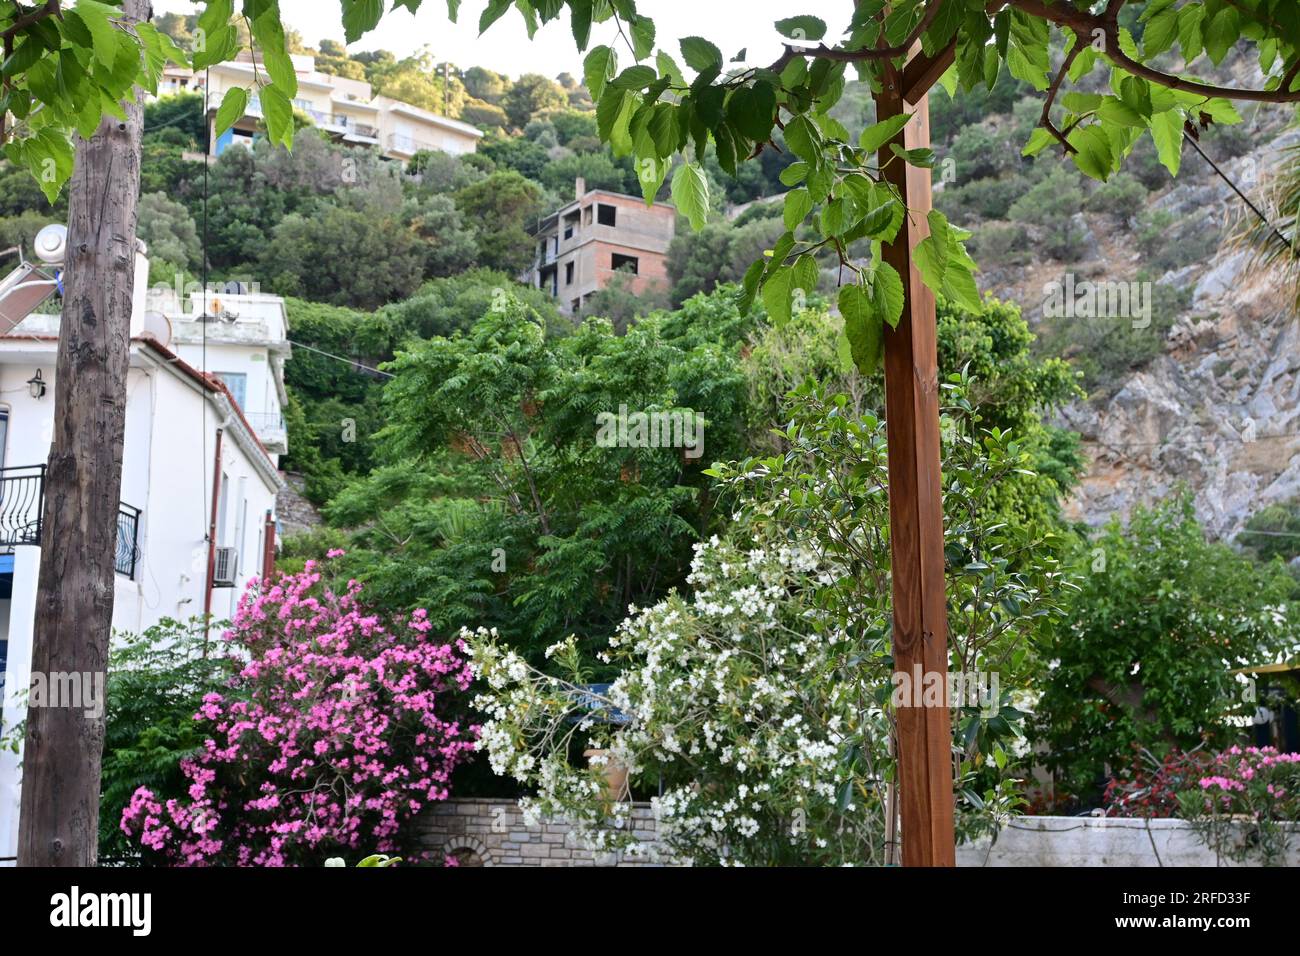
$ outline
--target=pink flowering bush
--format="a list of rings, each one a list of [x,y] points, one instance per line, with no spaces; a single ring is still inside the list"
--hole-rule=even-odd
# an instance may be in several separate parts
[[[1215,755],[1202,771],[1195,787],[1179,794],[1180,815],[1192,822],[1204,841],[1220,855],[1237,860],[1256,858],[1267,864],[1283,863],[1300,819],[1300,753],[1280,753],[1274,748],[1243,748],[1234,746]]]
[[[171,864],[276,866],[323,863],[327,857],[377,852],[420,858],[408,843],[412,819],[428,804],[448,798],[451,773],[474,748],[477,728],[446,716],[448,694],[466,690],[473,678],[461,647],[433,640],[424,610],[406,616],[380,615],[360,603],[361,585],[351,580],[342,594],[326,586],[316,562],[308,562],[304,570],[243,594],[232,628],[224,635],[228,653],[241,664],[225,693],[209,692],[195,718],[207,733],[203,748],[180,763],[189,788],[183,796],[163,796],[140,787],[122,813],[121,828],[149,860]]]

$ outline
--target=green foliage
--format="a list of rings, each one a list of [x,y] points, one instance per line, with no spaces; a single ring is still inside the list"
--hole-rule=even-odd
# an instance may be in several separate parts
[[[1231,671],[1267,660],[1295,646],[1296,634],[1289,597],[1294,583],[1280,564],[1259,565],[1222,544],[1209,543],[1194,513],[1190,496],[1183,495],[1151,509],[1137,508],[1124,528],[1116,518],[1081,548],[1077,557],[1080,589],[1068,603],[1066,623],[1041,648],[1042,657],[1053,662],[1037,705],[1035,726],[1060,793],[1095,800],[1107,766],[1119,768],[1135,743],[1161,755],[1173,747],[1188,749],[1206,739],[1213,746],[1229,741],[1236,733],[1228,719],[1252,714],[1255,706]]]
[[[1061,315],[1044,319],[1041,328],[1041,354],[1062,356],[1079,372],[1081,384],[1090,397],[1099,400],[1111,397],[1128,374],[1142,367],[1162,352],[1167,335],[1177,315],[1190,305],[1192,289],[1152,281],[1152,277],[1143,271],[1133,278],[1136,283],[1148,283],[1150,316],[1111,315],[1090,317],[1073,317]]]
[[[1279,559],[1289,563],[1300,553],[1300,502],[1292,501],[1266,506],[1252,515],[1236,539],[1236,544],[1248,550],[1260,561]]]
[[[487,268],[517,274],[533,263],[534,243],[528,231],[541,213],[541,189],[516,171],[496,171],[481,181],[465,187],[455,194],[455,201],[465,221],[473,225],[480,252],[478,263]]]
[[[550,111],[563,109],[569,105],[568,97],[563,90],[555,81],[537,74],[525,74],[509,86],[500,103],[512,125],[521,129],[533,118]]]
[[[890,646],[889,522],[885,422],[853,413],[847,395],[832,395],[810,383],[795,391],[785,411],[785,453],[712,467],[735,521],[725,541],[715,538],[695,549],[690,596],[675,593],[625,619],[606,653],[618,670],[609,689],[586,690],[595,673],[575,640],[551,648],[545,671],[531,667],[495,633],[479,630],[470,638],[475,664],[488,686],[482,700],[491,716],[483,735],[495,768],[536,791],[527,801],[541,814],[562,814],[601,846],[631,847],[636,842],[623,821],[627,805],[611,804],[599,770],[572,767],[568,754],[586,745],[658,793],[659,833],[670,856],[703,865],[835,865],[885,862],[884,794],[897,773],[887,740],[898,707]],[[1027,462],[1009,434],[975,428],[962,383],[955,383],[943,431],[950,625],[955,672],[999,672],[999,685],[960,699],[953,724],[962,833],[990,829],[1018,807],[1012,758],[1024,716],[1010,701],[1035,671],[1032,641],[1055,617],[1062,578],[1053,544],[999,522],[983,503],[994,484]],[[626,721],[572,720],[578,695],[593,711],[618,709]]]
[[[189,782],[179,769],[180,759],[198,750],[205,739],[194,719],[205,693],[219,690],[232,673],[231,662],[222,655],[206,656],[203,623],[197,618],[182,622],[166,619],[139,635],[116,636],[108,668],[106,723],[101,783],[99,854],[102,859],[122,859],[135,853],[119,827],[122,813],[136,789],[142,786],[161,792],[181,792]],[[223,626],[213,625],[214,641]]]
[[[699,455],[739,454],[745,443],[745,383],[739,367],[740,335],[724,332],[741,319],[728,296],[694,303],[690,320],[677,315],[651,315],[619,336],[605,319],[588,319],[568,336],[553,337],[540,316],[503,288],[474,327],[450,338],[412,339],[390,367],[398,375],[384,391],[386,426],[374,439],[381,465],[334,497],[325,512],[334,524],[355,529],[345,562],[391,607],[425,603],[441,629],[489,623],[531,654],[572,630],[594,641],[616,623],[628,603],[652,599],[684,578],[690,546],[712,519]],[[628,412],[699,413],[704,419],[703,448],[601,445],[599,413],[618,414],[622,405]]]

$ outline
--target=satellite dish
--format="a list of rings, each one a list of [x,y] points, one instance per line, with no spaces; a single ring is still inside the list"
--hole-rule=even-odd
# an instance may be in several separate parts
[[[141,334],[154,340],[164,347],[170,347],[172,335],[171,324],[163,312],[150,310],[143,315],[143,326]]]
[[[67,243],[67,231],[66,226],[59,224],[51,224],[42,228],[35,237],[33,244],[36,256],[44,262],[50,264],[60,264],[64,261]]]

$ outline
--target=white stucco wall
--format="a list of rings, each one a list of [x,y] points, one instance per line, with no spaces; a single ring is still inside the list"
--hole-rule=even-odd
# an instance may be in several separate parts
[[[139,558],[134,578],[115,575],[114,630],[138,633],[166,618],[184,619],[203,614],[217,431],[222,430],[221,471],[227,484],[225,517],[217,531],[217,545],[240,548],[238,587],[214,589],[211,612],[216,621],[230,618],[250,578],[260,575],[266,512],[273,511],[278,486],[273,467],[223,394],[211,392],[151,348],[135,344],[128,379],[120,501],[142,509],[139,531]],[[54,410],[54,350],[50,342],[47,356],[30,363],[0,352],[0,404],[10,412],[4,459],[6,466],[41,465],[48,459]],[[31,685],[30,661],[40,549],[33,546],[14,547],[15,564],[12,599],[8,604],[8,658],[5,687],[5,720],[11,724],[23,718],[23,690]],[[12,856],[16,847],[20,755],[0,753],[0,857]],[[45,398],[33,399],[26,384],[39,366],[48,385]]]

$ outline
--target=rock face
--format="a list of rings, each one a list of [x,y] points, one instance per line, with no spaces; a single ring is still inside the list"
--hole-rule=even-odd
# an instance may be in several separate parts
[[[1063,423],[1083,434],[1092,463],[1070,506],[1071,516],[1095,526],[1115,514],[1125,518],[1136,502],[1148,504],[1171,495],[1183,483],[1194,492],[1198,515],[1212,535],[1233,537],[1251,515],[1266,505],[1288,501],[1300,494],[1300,369],[1300,323],[1282,291],[1269,278],[1244,276],[1244,258],[1229,257],[1203,275],[1195,290],[1199,309],[1180,318],[1171,331],[1165,352],[1132,376],[1103,407],[1081,404],[1065,409]],[[1208,315],[1197,314],[1203,308],[1216,309]]]
[[[1300,497],[1300,326],[1291,295],[1273,276],[1250,272],[1247,254],[1222,247],[1207,260],[1165,275],[1160,281],[1192,292],[1190,310],[1176,319],[1160,356],[1132,375],[1102,407],[1080,404],[1064,411],[1064,422],[1084,435],[1092,465],[1069,508],[1073,516],[1094,526],[1117,514],[1124,518],[1136,503],[1150,504],[1169,495],[1184,483],[1194,494],[1198,513],[1210,534],[1231,539],[1260,508]],[[1218,177],[1174,187],[1154,204],[1179,213],[1198,211],[1210,222],[1241,211],[1240,202]],[[1261,149],[1233,161],[1225,171],[1246,188],[1255,185],[1258,171],[1271,167],[1300,134],[1291,130]]]
[[[1248,255],[1222,246],[1203,261],[1166,273],[1158,282],[1191,293],[1189,310],[1177,317],[1158,356],[1126,378],[1109,399],[1080,402],[1062,411],[1059,423],[1080,433],[1091,463],[1066,513],[1095,527],[1117,515],[1125,520],[1135,504],[1151,504],[1172,494],[1184,483],[1194,494],[1198,513],[1209,534],[1230,540],[1261,507],[1300,498],[1300,329],[1293,296],[1275,277],[1250,271]],[[1180,217],[1193,216],[1218,232],[1226,220],[1243,214],[1244,206],[1221,179],[1204,175],[1206,167],[1188,146],[1183,160],[1191,174],[1150,204]],[[1291,130],[1266,145],[1224,166],[1228,175],[1247,189],[1280,158],[1282,149],[1300,140],[1300,132]],[[1033,325],[1042,313],[1035,292],[1043,266],[1037,262],[1016,278],[989,276],[993,292],[1022,302],[1025,316]],[[1107,260],[1074,265],[1080,273],[1104,271],[1108,278],[1131,278],[1142,259],[1114,242],[1099,251]]]
[[[281,534],[286,537],[309,532],[322,525],[323,522],[318,511],[303,494],[305,479],[300,474],[284,472],[281,476],[285,479],[286,487],[277,497],[277,513],[279,517]]]

